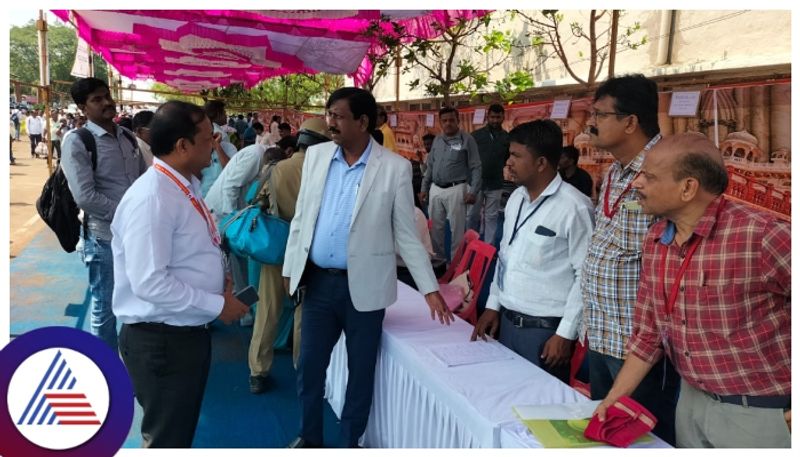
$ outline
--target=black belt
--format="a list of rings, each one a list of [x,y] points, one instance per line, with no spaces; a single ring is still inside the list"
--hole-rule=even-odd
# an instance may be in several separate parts
[[[509,319],[515,327],[522,328],[536,328],[556,330],[561,320],[561,317],[539,317],[531,316],[508,309],[504,309],[504,316]]]
[[[126,324],[132,327],[147,331],[162,333],[187,333],[203,331],[207,331],[209,327],[209,324],[194,326],[177,326],[161,323],[144,322],[142,323]]]
[[[435,183],[437,187],[444,189],[452,187],[456,185],[462,184],[468,182],[465,180],[460,180],[458,181],[454,181],[450,183],[445,184],[441,184]]]
[[[737,395],[720,395],[704,391],[701,391],[706,395],[715,400],[722,403],[732,404],[747,407],[772,408],[777,409],[783,409],[791,406],[791,395],[773,396],[759,396]]]
[[[319,272],[331,275],[338,276],[347,276],[347,269],[323,268],[317,265],[310,261],[309,260],[308,265],[311,269]]]

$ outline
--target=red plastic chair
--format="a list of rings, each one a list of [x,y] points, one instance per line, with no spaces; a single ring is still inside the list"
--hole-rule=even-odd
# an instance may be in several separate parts
[[[475,230],[469,229],[465,233],[463,238],[448,268],[443,276],[437,281],[441,284],[446,284],[459,274],[465,270],[461,269],[457,274],[456,270],[459,266],[466,248],[471,242],[479,239],[479,234]]]
[[[591,398],[590,384],[576,379],[576,376],[579,371],[587,352],[587,346],[582,345],[580,342],[577,342],[575,348],[570,364],[569,385],[577,391],[588,398]]]
[[[467,247],[465,252],[455,270],[455,277],[468,270],[468,275],[472,288],[472,297],[469,303],[455,314],[475,326],[477,319],[477,303],[491,263],[496,253],[496,248],[490,244],[474,239]],[[451,289],[458,287],[448,284],[441,284],[443,297],[451,310],[459,309],[465,296],[459,291],[452,293]]]

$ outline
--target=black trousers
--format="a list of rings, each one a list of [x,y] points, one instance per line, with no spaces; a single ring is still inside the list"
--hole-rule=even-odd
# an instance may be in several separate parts
[[[362,312],[355,309],[350,296],[347,276],[332,274],[309,265],[305,276],[307,287],[302,310],[302,336],[297,375],[298,395],[302,412],[300,436],[312,444],[323,445],[323,407],[326,373],[333,349],[343,331],[346,336],[348,375],[344,406],[341,415],[341,430],[348,447],[356,447],[366,428],[373,398],[375,369],[382,331],[382,326],[385,310]]]
[[[52,152],[53,156],[59,160],[60,160],[61,156],[61,144],[60,140],[52,140],[51,142],[52,148]]]
[[[42,140],[42,135],[40,134],[31,134],[33,135],[29,135],[31,148],[31,157],[34,157],[36,148],[38,145]]]
[[[123,361],[131,378],[136,397],[144,411],[141,430],[144,448],[191,448],[209,371],[211,349],[210,334],[204,329],[186,332],[155,331],[124,324],[119,335],[119,346]]]

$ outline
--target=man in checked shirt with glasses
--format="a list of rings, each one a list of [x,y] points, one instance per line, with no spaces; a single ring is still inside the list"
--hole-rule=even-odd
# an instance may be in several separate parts
[[[665,218],[652,227],[644,240],[641,279],[628,356],[610,392],[596,412],[603,421],[607,407],[621,396],[629,394],[650,369],[665,355],[671,359],[683,379],[676,414],[676,437],[678,447],[790,447],[791,364],[791,243],[790,224],[723,195],[728,183],[727,173],[719,150],[703,135],[683,134],[665,138],[649,153],[633,186],[638,192],[643,212]]]
[[[592,143],[595,147],[609,151],[616,158],[603,181],[595,216],[595,227],[581,275],[584,309],[583,330],[578,335],[586,335],[588,340],[591,396],[596,400],[606,397],[627,355],[626,347],[630,334],[639,281],[642,241],[655,218],[642,212],[631,188],[632,181],[640,170],[646,154],[661,138],[658,123],[658,95],[656,83],[639,74],[609,79],[597,89],[588,122]],[[666,357],[663,362],[654,366],[632,394],[633,398],[652,412],[659,419],[654,433],[674,446],[674,419],[679,377]]]

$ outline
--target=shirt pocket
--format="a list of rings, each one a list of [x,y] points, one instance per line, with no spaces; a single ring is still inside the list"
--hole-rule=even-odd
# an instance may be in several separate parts
[[[728,283],[716,285],[708,285],[700,287],[696,296],[696,324],[700,330],[725,339],[732,343],[734,338],[750,325],[748,321],[748,308],[745,304],[745,298],[751,294],[747,284]]]
[[[535,233],[533,229],[525,236],[525,240],[524,246],[521,250],[523,264],[529,267],[540,268],[553,259],[558,239],[558,236],[547,236]]]

